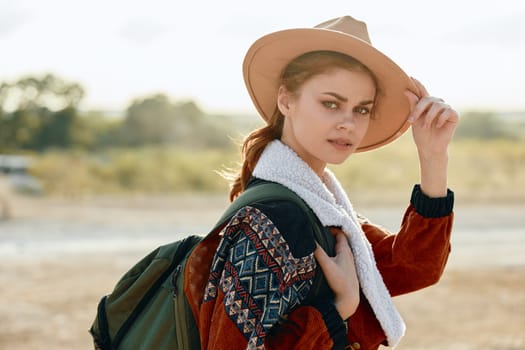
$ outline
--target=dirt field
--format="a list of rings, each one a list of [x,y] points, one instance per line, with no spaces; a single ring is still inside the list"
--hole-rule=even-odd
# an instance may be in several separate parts
[[[188,198],[182,201],[173,199],[128,200],[124,203],[101,199],[94,201],[65,201],[21,200],[13,208],[14,218],[0,224],[0,268],[0,349],[92,349],[91,340],[87,331],[94,316],[98,300],[137,259],[155,246],[133,247],[117,254],[115,249],[94,249],[81,239],[85,233],[72,232],[81,228],[115,231],[121,239],[135,240],[142,227],[156,228],[173,225],[179,227],[186,222],[198,222],[205,226],[212,223],[220,212],[224,203],[221,199]],[[451,262],[440,283],[425,290],[395,299],[407,324],[407,334],[398,349],[501,349],[512,350],[525,349],[525,264],[520,261],[478,264],[470,259],[472,251],[468,242],[459,240],[451,257]],[[475,217],[484,218],[494,213],[494,208],[477,207],[464,210],[464,217],[471,216],[472,222],[458,223],[459,230],[475,230]],[[476,248],[476,257],[490,256],[504,248],[496,246],[488,239]],[[524,231],[518,231],[515,251],[525,252],[524,242],[518,235]],[[76,235],[81,244],[74,246],[62,243]],[[205,204],[208,208],[206,216],[195,215]],[[522,225],[523,218],[512,215],[516,226]],[[508,210],[502,210],[498,220],[510,221],[504,215]],[[126,230],[133,233],[126,237]]]

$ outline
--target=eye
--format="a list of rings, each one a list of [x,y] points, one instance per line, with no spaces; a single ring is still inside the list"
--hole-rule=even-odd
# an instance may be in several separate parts
[[[322,103],[325,108],[332,110],[337,110],[339,108],[339,104],[337,102],[331,101],[323,101]]]
[[[370,108],[361,106],[359,107],[354,108],[354,112],[359,113],[357,114],[361,115],[365,116],[370,114]]]

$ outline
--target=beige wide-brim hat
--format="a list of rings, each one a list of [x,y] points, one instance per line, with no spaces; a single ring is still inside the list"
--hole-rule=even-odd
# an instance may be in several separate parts
[[[367,30],[366,24],[349,16],[345,16],[324,22],[313,28],[303,28],[278,31],[264,36],[257,40],[249,49],[245,57],[243,65],[244,80],[251,98],[262,118],[268,121],[275,111],[279,85],[283,71],[290,61],[307,52],[325,50],[339,52],[353,57],[368,67],[375,75],[379,86],[380,94],[374,108],[374,115],[370,122],[366,135],[357,150],[359,152],[371,150],[391,142],[403,134],[409,127],[407,120],[410,111],[408,99],[403,92],[407,89],[417,93],[417,88],[405,72],[389,58],[372,46]]]

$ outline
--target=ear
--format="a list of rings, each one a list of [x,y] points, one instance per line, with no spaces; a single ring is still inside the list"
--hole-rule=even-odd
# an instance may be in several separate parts
[[[292,98],[290,93],[288,91],[282,84],[279,88],[278,92],[277,101],[277,106],[282,115],[286,117],[289,116],[291,106],[290,106]]]

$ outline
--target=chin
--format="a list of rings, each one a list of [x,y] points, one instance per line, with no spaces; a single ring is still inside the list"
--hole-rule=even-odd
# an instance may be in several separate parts
[[[348,157],[334,159],[330,160],[327,162],[328,164],[337,165],[343,164],[350,156],[351,154],[347,156]]]

